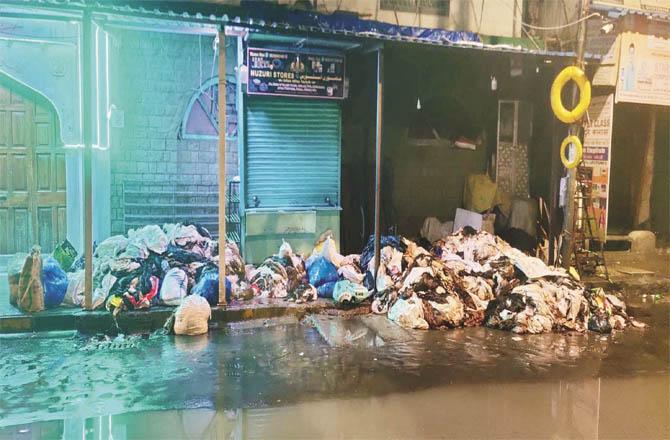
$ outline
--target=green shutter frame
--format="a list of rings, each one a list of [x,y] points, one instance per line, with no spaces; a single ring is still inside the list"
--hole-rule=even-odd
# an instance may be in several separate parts
[[[245,175],[246,209],[255,209],[254,196],[259,198],[258,208],[286,208],[325,207],[330,205],[325,201],[328,196],[333,206],[340,206],[341,120],[340,103],[334,100],[312,99],[300,99],[281,97],[259,97],[251,96],[246,100]]]

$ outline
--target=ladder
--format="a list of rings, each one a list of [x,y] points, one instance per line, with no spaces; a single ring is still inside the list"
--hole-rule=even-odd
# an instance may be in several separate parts
[[[602,268],[602,272],[609,283],[610,279],[604,255],[604,241],[595,233],[597,229],[595,221],[592,198],[592,168],[579,166],[576,173],[577,181],[574,209],[574,222],[572,234],[574,245],[573,251],[574,265],[581,276],[588,275],[594,276],[598,274],[598,268]]]

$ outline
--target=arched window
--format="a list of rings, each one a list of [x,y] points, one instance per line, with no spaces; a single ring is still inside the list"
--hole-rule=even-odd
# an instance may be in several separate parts
[[[191,98],[187,107],[180,129],[179,135],[180,139],[194,139],[217,140],[219,133],[218,126],[219,120],[218,97],[218,75],[204,82]],[[226,139],[235,138],[237,134],[237,126],[235,106],[235,96],[236,86],[234,76],[231,75],[227,77],[227,128]]]

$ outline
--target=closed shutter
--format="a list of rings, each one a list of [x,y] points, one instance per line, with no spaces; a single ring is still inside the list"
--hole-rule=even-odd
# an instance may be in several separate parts
[[[340,170],[340,104],[336,101],[312,99],[295,99],[280,97],[255,97],[249,96],[246,107],[246,158],[245,162],[246,208],[328,207],[327,198],[332,205],[339,206]]]

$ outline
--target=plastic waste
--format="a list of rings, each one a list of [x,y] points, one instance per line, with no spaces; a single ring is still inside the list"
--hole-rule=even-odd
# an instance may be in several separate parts
[[[309,282],[318,289],[321,285],[331,282],[336,282],[338,279],[337,267],[325,258],[323,257],[318,257],[311,265],[308,270]]]
[[[317,293],[318,297],[325,298],[331,298],[333,297],[333,293],[336,283],[336,281],[331,281],[325,283],[318,287],[317,288]]]
[[[85,290],[84,270],[68,273],[68,284],[65,296],[63,300],[63,305],[75,307],[81,307],[84,302],[84,288]]]
[[[64,240],[64,241],[56,246],[53,252],[53,258],[58,262],[61,269],[66,272],[70,271],[71,268],[77,257],[77,251],[73,246],[68,240]]]
[[[333,299],[336,304],[343,306],[359,304],[371,296],[372,292],[370,292],[362,285],[353,283],[347,280],[341,280],[335,284],[333,292]]]
[[[414,295],[406,300],[399,298],[388,311],[388,318],[403,327],[413,329],[428,329],[429,325],[425,319],[421,299]]]
[[[175,306],[180,305],[183,299],[187,294],[187,287],[188,281],[186,273],[182,270],[178,268],[172,268],[166,273],[161,286],[159,295],[162,303],[166,305]]]
[[[43,262],[42,273],[42,281],[44,288],[44,304],[46,308],[51,308],[56,307],[62,303],[67,291],[68,283],[68,279],[66,273],[60,266],[57,260],[53,257],[49,257]]]
[[[278,256],[281,258],[290,258],[293,254],[292,248],[291,248],[290,244],[283,239],[282,240],[282,245],[280,246]]]
[[[203,271],[196,285],[192,288],[191,295],[197,295],[206,299],[210,305],[214,306],[218,304],[219,297],[218,299],[219,292],[218,287],[219,277],[218,268],[210,268]],[[226,300],[230,302],[231,296],[231,286],[230,281],[226,278]]]
[[[174,328],[174,333],[178,335],[200,335],[208,332],[208,322],[211,317],[211,307],[207,300],[201,296],[197,295],[190,295],[183,300],[181,304],[177,309],[175,313]]]

